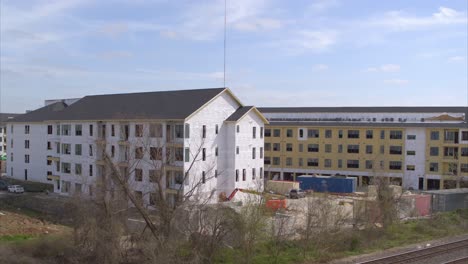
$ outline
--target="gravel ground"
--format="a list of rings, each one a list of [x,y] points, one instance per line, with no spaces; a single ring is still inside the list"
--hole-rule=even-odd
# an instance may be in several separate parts
[[[460,235],[462,236],[451,237],[430,241],[414,244],[407,246],[381,251],[374,253],[364,255],[349,257],[344,259],[336,260],[329,263],[336,264],[345,264],[358,263],[396,254],[410,251],[418,249],[425,247],[429,245],[433,246],[455,241],[465,238],[468,238],[468,235]],[[468,256],[468,248],[459,251],[448,254],[443,254],[437,257],[426,260],[428,259],[416,263],[433,264],[438,264],[464,256]]]

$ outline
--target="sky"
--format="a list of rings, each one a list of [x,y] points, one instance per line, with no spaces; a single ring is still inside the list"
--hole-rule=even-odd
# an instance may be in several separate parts
[[[226,57],[226,84],[246,105],[269,106],[460,106],[468,105],[468,45],[467,0],[398,0],[386,1],[364,0],[227,0]],[[93,94],[100,94],[223,87],[224,43],[224,0],[28,0],[0,0],[0,112],[21,112],[41,107],[46,99],[75,98]]]

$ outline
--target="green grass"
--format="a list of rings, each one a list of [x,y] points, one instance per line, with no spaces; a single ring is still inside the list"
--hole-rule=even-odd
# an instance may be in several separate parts
[[[29,240],[36,238],[35,236],[29,235],[7,235],[3,236],[0,236],[0,242],[21,242]]]

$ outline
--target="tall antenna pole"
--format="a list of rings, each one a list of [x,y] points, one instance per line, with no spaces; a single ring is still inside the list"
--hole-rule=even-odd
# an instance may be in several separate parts
[[[227,0],[224,0],[225,4],[224,25],[224,65],[223,82],[223,86],[225,89],[226,85],[226,26],[227,6]]]

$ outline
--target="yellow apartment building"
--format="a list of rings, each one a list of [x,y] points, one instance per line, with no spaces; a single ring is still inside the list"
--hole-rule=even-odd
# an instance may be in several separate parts
[[[270,122],[265,129],[264,161],[265,173],[268,179],[295,180],[296,176],[314,174],[328,176],[338,175],[357,177],[359,186],[369,184],[375,176],[390,177],[393,182],[407,189],[440,189],[468,187],[468,126],[465,117],[468,107],[308,107],[300,108],[260,108],[260,110]]]

